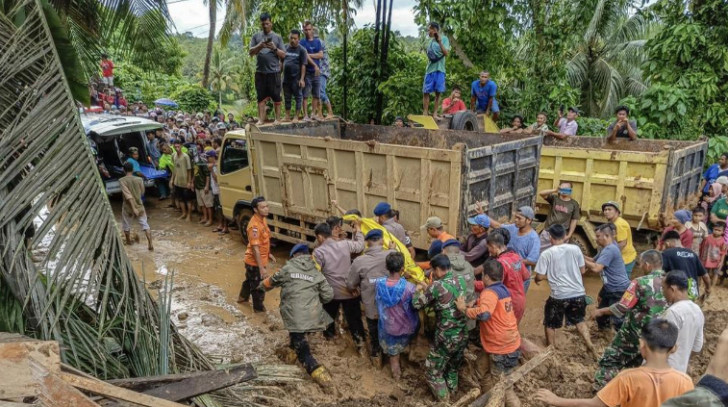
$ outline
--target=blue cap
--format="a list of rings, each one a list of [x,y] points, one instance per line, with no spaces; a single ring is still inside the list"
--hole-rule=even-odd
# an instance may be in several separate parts
[[[485,214],[480,214],[474,217],[468,218],[468,223],[472,225],[478,225],[485,228],[489,228],[491,223],[490,218]]]
[[[450,246],[458,246],[456,247],[460,248],[460,243],[458,240],[454,239],[450,239],[448,240],[442,244],[442,249],[444,249]]]
[[[365,240],[377,240],[382,238],[383,236],[383,232],[379,229],[373,229],[368,232],[365,237]]]
[[[692,215],[690,211],[684,210],[679,210],[674,213],[674,217],[682,224],[684,224],[691,220]]]
[[[375,216],[379,216],[387,214],[391,209],[391,205],[386,202],[379,202],[375,207],[373,211],[373,212]]]
[[[296,245],[291,249],[290,254],[291,259],[295,254],[303,252],[303,253],[308,254],[309,254],[309,247],[305,244],[301,243]]]
[[[430,248],[428,250],[428,258],[431,259],[442,252],[442,241],[438,240],[434,240],[431,244]]]

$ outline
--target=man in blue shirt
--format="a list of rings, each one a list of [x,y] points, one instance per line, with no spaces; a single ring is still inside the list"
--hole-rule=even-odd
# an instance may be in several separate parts
[[[707,169],[703,175],[703,179],[701,187],[704,195],[708,195],[711,184],[721,175],[726,175],[724,174],[720,174],[721,172],[728,171],[728,152],[721,154],[718,164],[713,164]]]
[[[311,22],[307,21],[304,24],[304,30],[305,38],[300,41],[300,45],[308,52],[308,64],[306,69],[305,82],[305,87],[303,90],[303,99],[304,121],[311,121],[308,112],[308,98],[313,97],[311,116],[320,120],[323,118],[317,116],[319,110],[320,94],[320,66],[321,60],[324,56],[322,43],[320,39],[314,37],[314,28]]]
[[[423,116],[429,115],[430,94],[435,92],[435,101],[433,111],[433,119],[441,120],[437,113],[440,107],[440,95],[445,92],[445,58],[449,55],[450,47],[449,40],[439,32],[440,26],[435,22],[431,22],[428,26],[428,36],[431,38],[428,44],[427,51],[428,62],[423,87]]]
[[[140,177],[146,181],[146,178],[141,171],[140,165],[138,161],[139,155],[138,148],[134,147],[130,147],[128,151],[129,151],[129,155],[126,161],[132,164],[133,168],[132,173],[136,176]]]
[[[499,114],[499,106],[495,97],[497,92],[497,85],[494,81],[490,80],[490,75],[488,71],[484,71],[480,73],[479,80],[473,81],[471,85],[471,110],[477,113],[483,113],[488,116],[492,116],[493,121],[497,121]]]

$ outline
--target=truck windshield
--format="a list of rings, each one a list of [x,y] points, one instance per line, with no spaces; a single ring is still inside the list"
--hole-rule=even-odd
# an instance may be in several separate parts
[[[245,168],[249,165],[246,140],[236,139],[227,139],[224,143],[222,150],[221,168],[221,173],[224,174],[230,173]]]

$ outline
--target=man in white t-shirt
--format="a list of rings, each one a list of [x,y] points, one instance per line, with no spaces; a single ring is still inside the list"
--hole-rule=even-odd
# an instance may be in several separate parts
[[[583,255],[578,246],[565,243],[566,231],[563,225],[559,224],[549,226],[550,241],[552,246],[541,254],[535,269],[536,274],[535,282],[538,286],[542,280],[548,280],[551,291],[550,297],[546,301],[544,312],[544,320],[545,334],[549,345],[555,345],[555,337],[556,329],[562,328],[564,319],[571,325],[576,325],[578,331],[584,340],[587,347],[595,357],[599,356],[591,341],[589,331],[585,321],[586,311],[586,293],[583,283],[582,276],[585,272],[585,263]]]
[[[677,350],[669,356],[668,362],[671,367],[686,374],[692,352],[701,352],[704,341],[703,331],[704,323],[704,316],[699,306],[688,298],[688,278],[685,272],[678,270],[668,272],[662,282],[662,291],[670,307],[663,313],[663,318],[675,324],[678,328]]]

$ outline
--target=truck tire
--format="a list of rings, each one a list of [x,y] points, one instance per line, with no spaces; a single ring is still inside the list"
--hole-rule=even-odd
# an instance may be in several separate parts
[[[592,257],[595,253],[590,241],[586,236],[584,236],[583,232],[575,232],[570,239],[569,243],[573,244],[579,247],[584,255]]]
[[[478,126],[476,114],[469,110],[465,110],[456,113],[453,117],[450,123],[449,129],[455,130],[478,131],[479,127]]]
[[[247,246],[249,241],[248,239],[247,232],[248,223],[252,218],[253,214],[252,210],[248,208],[243,208],[238,214],[236,219],[236,223],[238,227],[241,234],[242,243]]]

